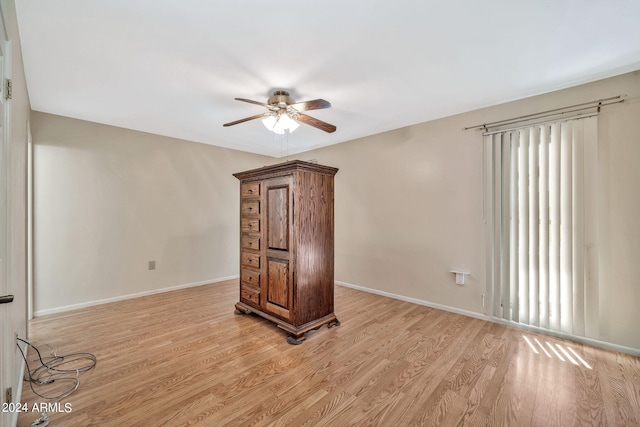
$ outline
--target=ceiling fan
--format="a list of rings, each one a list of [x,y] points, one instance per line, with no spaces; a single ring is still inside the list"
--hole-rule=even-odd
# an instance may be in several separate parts
[[[265,107],[270,111],[224,124],[224,127],[232,126],[241,123],[260,118],[262,118],[266,127],[275,132],[281,134],[287,130],[291,131],[299,125],[295,122],[301,122],[329,133],[336,131],[336,126],[304,114],[302,111],[330,108],[331,104],[327,100],[319,99],[296,103],[294,99],[290,97],[288,92],[283,90],[277,90],[273,94],[266,103],[251,100],[242,98],[235,98],[235,100],[260,105]]]

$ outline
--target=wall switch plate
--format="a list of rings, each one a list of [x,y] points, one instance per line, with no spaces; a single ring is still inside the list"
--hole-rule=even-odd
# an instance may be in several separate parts
[[[156,262],[155,260],[153,261],[149,261],[148,264],[148,270],[155,270],[156,268]]]

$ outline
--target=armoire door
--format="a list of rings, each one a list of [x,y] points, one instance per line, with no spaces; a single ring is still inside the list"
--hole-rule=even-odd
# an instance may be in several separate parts
[[[266,276],[264,286],[265,290],[262,301],[266,310],[285,319],[290,319],[293,300],[293,272],[292,268],[293,262],[293,176],[287,176],[264,180],[264,193],[266,209],[266,225],[265,229],[266,243]]]

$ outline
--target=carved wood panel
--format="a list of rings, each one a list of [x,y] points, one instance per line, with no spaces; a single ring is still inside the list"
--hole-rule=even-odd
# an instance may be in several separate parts
[[[290,291],[289,274],[289,264],[288,260],[284,260],[269,258],[267,267],[268,283],[268,290],[267,301],[286,309],[289,309],[289,295]]]
[[[269,249],[284,250],[289,250],[289,225],[288,221],[289,215],[289,186],[273,187],[268,189],[267,202],[268,217],[267,220],[267,240]]]

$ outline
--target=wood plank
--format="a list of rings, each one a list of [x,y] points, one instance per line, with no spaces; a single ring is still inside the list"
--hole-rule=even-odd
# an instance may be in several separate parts
[[[49,413],[53,426],[111,426],[148,424],[172,426],[201,425],[311,426],[362,425],[610,425],[640,425],[640,358],[612,352],[430,308],[337,286],[336,291],[336,311],[343,325],[310,333],[304,344],[295,347],[285,343],[283,330],[255,316],[234,316],[233,309],[237,297],[238,279],[46,316],[31,321],[32,341],[48,355],[52,346],[57,354],[84,351],[94,353],[99,361],[93,370],[79,374],[80,388],[60,403],[73,405],[71,413]],[[560,360],[554,353],[533,352],[523,337],[577,352],[593,369]],[[22,401],[30,406],[42,401],[25,384]],[[20,413],[17,426],[29,426],[40,414]]]

